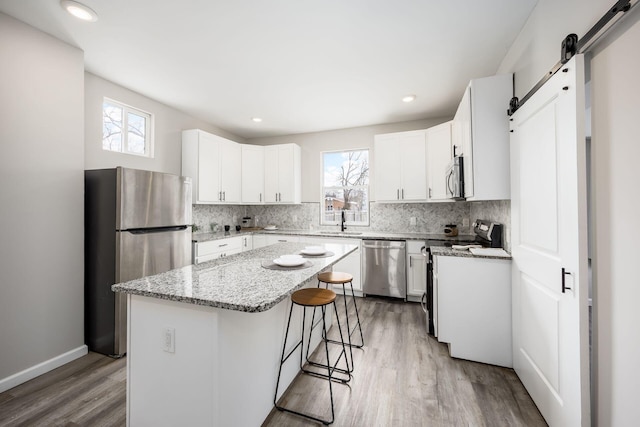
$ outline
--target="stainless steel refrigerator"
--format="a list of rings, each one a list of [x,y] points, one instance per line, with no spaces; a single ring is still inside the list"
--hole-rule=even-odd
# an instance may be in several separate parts
[[[112,284],[160,273],[191,264],[191,246],[192,198],[191,179],[175,175],[118,167],[111,169],[85,171],[85,340],[90,350],[112,356],[120,356],[126,353],[126,325],[127,319],[126,296],[111,291]]]

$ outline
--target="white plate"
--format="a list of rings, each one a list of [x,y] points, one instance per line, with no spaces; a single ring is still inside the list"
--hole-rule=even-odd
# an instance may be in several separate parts
[[[300,251],[302,254],[309,255],[322,255],[326,253],[326,249],[324,247],[318,246],[310,246],[306,247]]]
[[[267,226],[269,227],[265,227],[264,230],[268,231],[277,230],[277,227],[273,226]]]
[[[303,258],[298,259],[296,258],[290,258],[288,259],[278,258],[273,260],[274,263],[280,266],[289,267],[298,266],[303,264],[307,261]]]

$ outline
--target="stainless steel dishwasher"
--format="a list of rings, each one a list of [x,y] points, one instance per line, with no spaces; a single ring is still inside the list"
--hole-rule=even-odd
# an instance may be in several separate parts
[[[406,299],[406,241],[363,240],[363,253],[362,257],[363,265],[363,294],[367,294],[394,297]]]

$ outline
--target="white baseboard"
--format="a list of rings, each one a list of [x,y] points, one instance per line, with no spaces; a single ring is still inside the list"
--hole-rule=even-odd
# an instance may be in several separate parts
[[[88,347],[84,345],[24,370],[8,377],[0,380],[0,393],[10,389],[14,387],[61,366],[85,355],[88,353]]]

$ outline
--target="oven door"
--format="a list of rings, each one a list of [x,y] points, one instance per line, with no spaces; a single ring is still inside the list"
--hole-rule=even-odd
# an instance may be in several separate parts
[[[423,310],[425,311],[427,332],[431,335],[437,336],[435,327],[434,316],[435,315],[434,308],[434,297],[433,256],[431,255],[430,248],[427,246],[422,254],[427,257],[427,276],[426,291],[423,296],[424,302]]]

